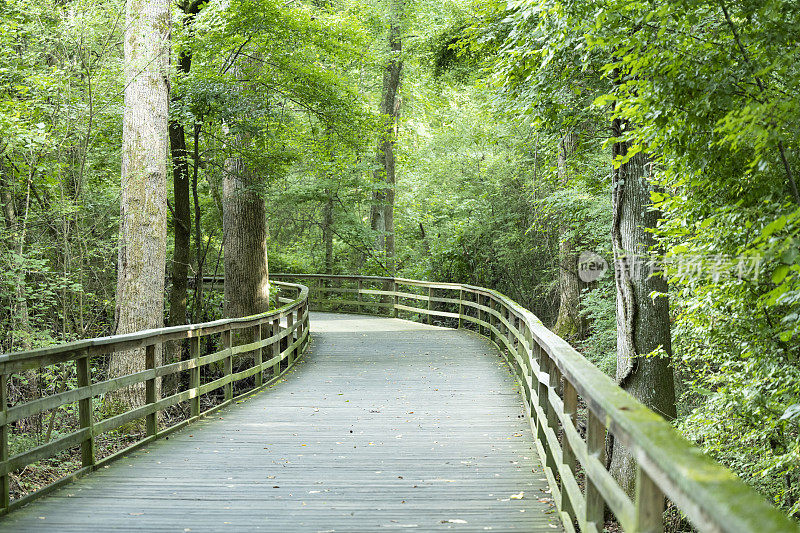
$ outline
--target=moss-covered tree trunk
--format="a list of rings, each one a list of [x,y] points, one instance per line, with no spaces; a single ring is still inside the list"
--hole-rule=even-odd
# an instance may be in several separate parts
[[[125,103],[123,121],[123,136],[118,268],[115,321],[115,332],[120,334],[164,326],[163,312],[167,225],[166,180],[169,93],[167,81],[169,57],[170,10],[168,0],[129,0],[126,4],[126,29],[124,39]],[[110,364],[110,374],[116,376],[141,371],[145,366],[144,349],[114,354]],[[129,406],[141,405],[144,401],[144,385],[119,391],[115,397]],[[156,353],[156,360],[160,362],[160,353]]]
[[[614,255],[617,309],[617,362],[616,377],[620,386],[644,404],[667,419],[673,419],[676,415],[673,368],[669,357],[672,352],[671,345],[668,301],[666,296],[652,297],[653,293],[666,294],[667,286],[665,278],[654,272],[647,258],[655,243],[652,235],[648,230],[654,228],[661,214],[651,206],[650,195],[651,187],[648,174],[651,167],[647,158],[640,152],[613,171],[612,226],[612,242]],[[635,486],[635,461],[629,452],[614,441],[611,460],[611,472],[628,494],[633,493]],[[626,157],[630,146],[628,142],[616,142],[613,148],[614,157]],[[621,120],[614,120],[613,135],[618,138],[625,134],[625,125]],[[656,350],[664,356],[647,356]]]
[[[580,303],[581,293],[586,284],[579,278],[577,264],[578,255],[575,244],[576,239],[568,222],[563,222],[560,228],[559,245],[559,307],[556,324],[554,330],[558,335],[566,339],[582,339],[585,334],[585,321],[580,314]],[[568,186],[569,180],[568,160],[574,153],[578,136],[572,132],[568,132],[560,139],[558,151],[558,176],[560,184],[564,187]]]

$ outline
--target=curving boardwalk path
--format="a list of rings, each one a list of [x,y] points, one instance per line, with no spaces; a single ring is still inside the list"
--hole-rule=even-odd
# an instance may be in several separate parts
[[[553,509],[514,379],[492,346],[478,335],[395,319],[316,313],[312,315],[313,349],[284,382],[150,445],[0,520],[0,531],[286,531],[381,531],[389,529],[484,531],[561,531]]]

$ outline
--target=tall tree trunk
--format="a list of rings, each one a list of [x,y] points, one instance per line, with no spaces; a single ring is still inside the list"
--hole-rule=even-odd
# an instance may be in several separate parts
[[[203,237],[201,224],[202,220],[202,215],[200,207],[198,191],[198,177],[200,165],[199,144],[201,125],[195,122],[193,136],[193,172],[191,185],[194,209],[195,250],[197,267],[196,269],[194,295],[193,316],[193,322],[201,321],[203,315],[202,310],[204,308],[203,291],[203,276],[204,268],[208,246],[203,247]]]
[[[184,126],[173,118],[169,124],[169,133],[172,164],[174,209],[172,213],[173,217],[174,247],[171,272],[171,290],[169,296],[169,309],[167,324],[173,326],[186,324],[187,312],[189,263],[190,259],[191,220],[189,184],[189,174]],[[183,345],[182,341],[171,341],[165,344],[164,363],[171,363],[181,360]],[[167,394],[177,391],[177,374],[163,378],[162,391]]]
[[[614,254],[617,309],[617,364],[616,377],[619,385],[644,404],[667,419],[673,419],[676,415],[674,379],[670,358],[672,354],[669,319],[669,305],[666,296],[651,298],[651,293],[665,294],[667,290],[666,279],[661,275],[652,273],[647,258],[655,243],[651,232],[661,215],[651,206],[650,197],[651,186],[648,177],[650,163],[641,151],[612,172],[613,196],[612,202],[613,216],[611,236]],[[625,490],[632,494],[635,484],[635,462],[630,453],[622,448],[619,442],[613,442],[611,472]],[[617,142],[612,149],[614,157],[625,157],[630,147],[628,142]],[[625,134],[625,124],[618,119],[613,122],[613,135],[618,138]],[[660,348],[667,356],[646,356]]]
[[[400,102],[398,95],[402,70],[402,21],[404,16],[405,0],[390,0],[390,26],[388,38],[389,50],[389,58],[384,73],[381,107],[380,112],[385,117],[386,125],[378,144],[376,157],[378,166],[374,173],[374,180],[382,185],[373,193],[373,204],[371,210],[371,228],[378,233],[376,248],[384,253],[386,260],[386,267],[390,274],[395,274],[395,259],[394,210],[396,181],[394,147],[397,135],[397,119],[399,114]]]
[[[325,251],[324,264],[324,268],[325,274],[333,274],[333,198],[331,190],[327,190],[326,192],[328,196],[323,211],[323,239]]]
[[[560,336],[567,339],[582,339],[585,333],[585,320],[580,315],[580,302],[581,292],[586,284],[578,277],[577,258],[575,243],[575,238],[569,235],[570,229],[569,225],[564,222],[559,229],[559,310],[554,331]],[[558,175],[559,181],[562,186],[568,185],[569,179],[568,160],[574,152],[577,139],[575,133],[569,132],[560,139],[558,151]]]
[[[224,312],[226,317],[237,317],[246,316],[267,311],[269,307],[269,287],[267,253],[267,228],[265,204],[255,187],[258,178],[239,155],[227,159],[223,182],[223,215],[225,280],[224,285]],[[240,149],[247,145],[249,138],[246,134],[238,134],[235,139],[234,146]]]
[[[125,333],[164,326],[163,314],[167,226],[166,178],[169,92],[167,81],[169,53],[170,9],[168,0],[128,0],[126,4],[126,28],[124,45],[125,63],[125,104],[123,122],[123,138],[118,270],[115,321],[115,333]],[[111,377],[142,371],[145,367],[144,349],[114,354],[110,364]],[[144,386],[119,390],[115,398],[130,407],[144,404]],[[156,363],[160,363],[161,355],[157,349]]]
[[[11,307],[11,327],[12,331],[7,349],[11,351],[27,350],[31,348],[31,333],[30,318],[25,291],[25,274],[24,265],[20,265],[20,270],[16,273],[14,287],[14,301]],[[5,224],[9,234],[8,247],[14,248],[19,257],[24,257],[28,210],[29,212],[31,180],[28,180],[28,190],[26,195],[25,208],[22,227],[18,227],[18,223],[11,185],[11,181],[5,174],[6,170],[5,166],[0,166],[0,200],[2,204]]]
[[[191,237],[191,223],[188,156],[185,129],[179,119],[172,117],[169,122],[169,136],[172,165],[174,209],[173,214],[174,247],[171,272],[171,288],[169,300],[169,310],[167,324],[173,326],[187,324],[188,281]],[[164,361],[168,363],[180,361],[184,344],[180,341],[171,341],[165,344]],[[189,73],[191,66],[191,53],[184,49],[178,58],[177,71],[179,77]],[[162,389],[168,394],[177,391],[177,373],[164,378]],[[183,10],[194,9],[190,12],[186,12],[188,24],[200,8],[196,2],[193,6],[183,6]],[[180,104],[180,95],[172,94],[172,104]]]

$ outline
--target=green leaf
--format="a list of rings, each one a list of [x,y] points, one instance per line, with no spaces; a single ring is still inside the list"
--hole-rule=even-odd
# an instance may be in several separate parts
[[[772,281],[777,284],[781,283],[785,278],[789,271],[789,265],[779,265],[773,273],[772,277]]]

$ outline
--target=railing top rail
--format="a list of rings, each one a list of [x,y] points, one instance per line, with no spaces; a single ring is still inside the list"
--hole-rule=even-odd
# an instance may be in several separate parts
[[[292,311],[308,297],[308,288],[304,285],[273,280],[274,285],[300,290],[296,299],[275,309],[256,315],[238,318],[227,318],[209,322],[144,330],[127,334],[114,335],[82,340],[31,350],[0,355],[0,374],[7,373],[9,367],[16,371],[22,368],[37,366],[40,360],[54,358],[60,361],[77,354],[88,352],[101,353],[131,349],[169,341],[216,333],[232,327],[241,328],[256,324],[266,318],[281,318]]]

